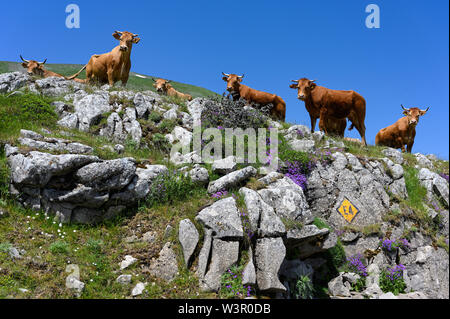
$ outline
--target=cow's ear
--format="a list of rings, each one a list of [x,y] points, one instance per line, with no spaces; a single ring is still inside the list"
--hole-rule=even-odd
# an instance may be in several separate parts
[[[408,110],[404,110],[402,113],[403,115],[408,116],[409,112]]]
[[[228,80],[228,78],[224,76],[223,78],[222,76],[223,81],[227,82]]]
[[[135,39],[134,37],[132,41],[134,41],[132,42],[136,44],[139,43],[139,42],[141,39],[137,37]]]
[[[24,62],[22,64],[23,68],[28,68],[28,64]]]
[[[118,40],[120,40],[121,37],[119,33],[115,32],[114,34],[113,32],[113,37]]]
[[[289,87],[293,89],[297,89],[298,87],[298,85],[296,84],[291,84]]]
[[[312,91],[315,87],[316,88],[317,85],[315,83],[311,83],[310,88]]]
[[[238,81],[239,83],[242,82],[243,79],[242,78],[238,78]]]

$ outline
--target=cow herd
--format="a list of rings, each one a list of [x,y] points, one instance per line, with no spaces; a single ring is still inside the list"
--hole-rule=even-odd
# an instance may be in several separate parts
[[[349,130],[356,128],[361,137],[362,145],[367,146],[365,131],[366,101],[361,95],[354,91],[333,90],[317,85],[315,80],[310,80],[305,77],[298,80],[292,80],[291,88],[297,90],[297,98],[305,103],[306,109],[310,115],[311,127],[311,132],[314,132],[317,120],[319,118],[319,129],[329,135],[343,136],[347,125],[347,118],[351,123]],[[68,77],[44,69],[45,61],[26,60],[21,56],[22,66],[27,69],[28,74],[43,77],[62,77],[68,80],[73,80],[81,83],[106,84],[113,86],[116,82],[121,81],[123,87],[127,84],[131,67],[131,53],[133,44],[139,43],[140,39],[138,35],[125,31],[115,31],[112,36],[121,43],[108,53],[92,55],[88,63],[77,73]],[[401,104],[404,116],[395,123],[379,131],[375,140],[376,145],[400,148],[404,152],[411,152],[416,133],[415,129],[419,121],[419,117],[424,115],[430,109],[423,110],[416,108],[407,109]],[[286,104],[280,96],[256,90],[242,84],[244,75],[228,74],[222,72],[224,81],[228,83],[226,89],[235,100],[242,98],[248,102],[262,105],[273,104],[269,115],[276,120],[285,121],[286,113]],[[153,79],[156,92],[192,101],[192,96],[175,90],[167,79]],[[82,80],[77,78],[86,69],[86,79]]]

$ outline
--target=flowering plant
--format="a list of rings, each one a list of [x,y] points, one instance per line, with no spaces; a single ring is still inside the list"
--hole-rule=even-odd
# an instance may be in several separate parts
[[[234,266],[229,269],[222,275],[221,282],[222,283],[220,293],[223,298],[237,298],[242,299],[251,296],[252,291],[252,287],[249,285],[242,285],[242,273],[241,271],[243,267]]]
[[[391,292],[397,295],[404,292],[406,288],[406,285],[403,278],[403,271],[405,270],[405,266],[401,264],[396,265],[396,266],[382,270],[380,277],[380,287],[383,292]]]
[[[384,239],[381,244],[381,248],[385,251],[391,252],[396,250],[399,248],[405,248],[409,247],[409,243],[407,239],[403,238],[395,240],[385,239]]]

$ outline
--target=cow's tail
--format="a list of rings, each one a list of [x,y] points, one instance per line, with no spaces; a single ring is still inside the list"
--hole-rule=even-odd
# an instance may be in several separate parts
[[[65,76],[63,77],[67,80],[73,80],[77,77],[78,77],[80,73],[86,69],[87,65],[88,64],[84,65],[82,69],[75,74],[71,76],[67,77]],[[81,79],[80,81],[82,81]]]

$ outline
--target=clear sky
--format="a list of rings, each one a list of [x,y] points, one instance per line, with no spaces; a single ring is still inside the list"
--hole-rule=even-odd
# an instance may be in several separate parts
[[[290,80],[305,77],[317,80],[318,84],[332,89],[355,90],[365,97],[367,103],[366,122],[368,142],[373,145],[377,131],[395,122],[402,116],[401,103],[406,107],[431,108],[418,125],[413,152],[432,153],[448,160],[449,148],[449,2],[445,0],[377,0],[267,1],[263,0],[219,1],[208,0],[90,1],[81,0],[63,1],[3,1],[0,13],[0,26],[4,33],[1,41],[0,60],[18,61],[20,53],[27,59],[48,59],[48,63],[87,63],[91,55],[107,52],[119,43],[112,36],[113,30],[128,31],[140,34],[141,42],[133,47],[131,71],[163,77],[207,88],[221,94],[226,89],[220,72],[245,74],[244,85],[280,95],[287,102],[287,121],[309,126],[309,117],[303,102],[296,99],[296,92],[289,88]],[[65,7],[72,2],[80,6],[80,29],[67,29]],[[365,7],[372,3],[380,7],[381,24],[379,29],[367,29]],[[346,136],[359,137],[356,129],[351,132],[346,131]]]

